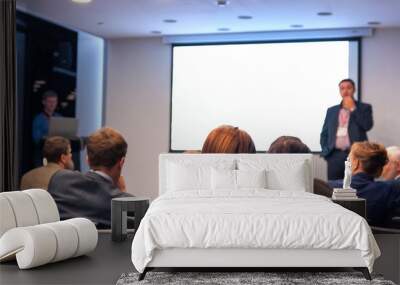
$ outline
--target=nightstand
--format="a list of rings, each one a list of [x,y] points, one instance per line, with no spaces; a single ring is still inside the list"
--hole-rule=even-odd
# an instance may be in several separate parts
[[[127,224],[128,216],[128,212],[134,212],[134,227],[135,231],[138,229],[139,225],[147,210],[149,206],[150,198],[138,197],[124,197],[122,198],[116,198],[112,199],[111,204],[111,218],[112,240],[115,241],[124,241],[127,237],[127,232],[128,228]]]
[[[340,205],[345,208],[356,213],[365,219],[366,219],[366,200],[362,198],[353,198],[349,199],[332,199],[333,202]]]

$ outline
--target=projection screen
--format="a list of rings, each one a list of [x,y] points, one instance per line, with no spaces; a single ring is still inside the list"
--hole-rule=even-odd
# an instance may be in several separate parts
[[[338,88],[338,82],[345,78],[352,78],[357,84],[359,75],[359,39],[350,40],[334,40],[290,42],[224,44],[178,45],[173,46],[172,90],[171,99],[170,151],[201,150],[204,140],[212,129],[224,124],[236,126],[248,132],[254,140],[258,152],[266,151],[276,138],[283,135],[297,136],[315,152],[320,151],[320,134],[327,108],[340,103],[341,99]]]

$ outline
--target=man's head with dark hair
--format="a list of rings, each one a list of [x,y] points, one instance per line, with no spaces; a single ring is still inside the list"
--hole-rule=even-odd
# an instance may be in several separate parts
[[[87,147],[88,161],[91,168],[95,170],[100,169],[110,169],[123,161],[126,155],[128,146],[126,141],[120,133],[114,129],[108,127],[104,127],[91,134],[88,139],[87,143]]]
[[[347,78],[340,81],[338,87],[339,85],[339,90],[342,98],[349,97],[353,98],[356,90],[356,86],[354,81],[352,79],[348,78]]]
[[[347,82],[349,83],[354,87],[352,88],[356,89],[356,85],[354,81],[355,80],[349,79],[351,78],[347,78],[342,80],[341,80],[338,85],[340,86],[342,83]]]
[[[44,111],[47,115],[52,116],[56,109],[58,104],[58,95],[55,91],[49,90],[45,92],[44,92],[42,96],[42,102],[44,109]]]
[[[55,137],[50,137],[45,140],[43,148],[43,157],[46,159],[47,163],[55,163],[59,165],[63,168],[72,170],[74,167],[72,159],[71,148],[70,142],[68,139],[58,136],[53,136]]]
[[[49,98],[58,98],[58,94],[54,91],[52,90],[48,90],[44,92],[42,96],[42,98],[43,100]]]
[[[269,153],[311,153],[311,152],[307,145],[304,144],[299,138],[292,136],[282,136],[278,138],[270,145],[268,152]]]

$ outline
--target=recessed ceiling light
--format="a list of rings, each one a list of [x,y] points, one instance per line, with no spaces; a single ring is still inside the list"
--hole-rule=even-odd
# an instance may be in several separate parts
[[[330,16],[334,14],[331,12],[321,11],[323,12],[318,12],[317,15],[320,16]]]
[[[218,32],[219,31],[223,32],[230,31],[230,29],[225,27],[221,27],[223,28],[218,28]]]
[[[303,25],[299,24],[293,24],[291,25],[290,26],[290,27],[295,28],[303,28]]]
[[[247,20],[249,20],[253,18],[252,16],[248,15],[242,15],[238,16],[238,19]]]
[[[216,5],[220,7],[224,7],[228,5],[229,3],[229,1],[227,0],[216,0]]]
[[[72,2],[82,4],[86,4],[91,2],[93,0],[72,0]]]
[[[150,32],[153,34],[161,34],[162,32],[158,30],[154,30]]]
[[[178,21],[174,19],[164,19],[163,22],[168,23],[175,23]]]
[[[382,23],[378,21],[370,21],[369,20],[368,25],[379,25]]]

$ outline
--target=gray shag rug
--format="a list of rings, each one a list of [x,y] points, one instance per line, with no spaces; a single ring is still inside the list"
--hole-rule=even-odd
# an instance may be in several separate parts
[[[195,284],[231,285],[236,284],[283,284],[287,285],[302,284],[317,284],[332,285],[363,284],[396,285],[392,281],[384,280],[382,276],[376,275],[372,275],[373,281],[366,280],[361,272],[153,272],[147,272],[145,280],[138,281],[139,273],[132,273],[122,274],[116,284],[119,285],[131,285],[138,284],[142,285],[149,284],[155,284],[159,285],[168,284],[174,285]]]

